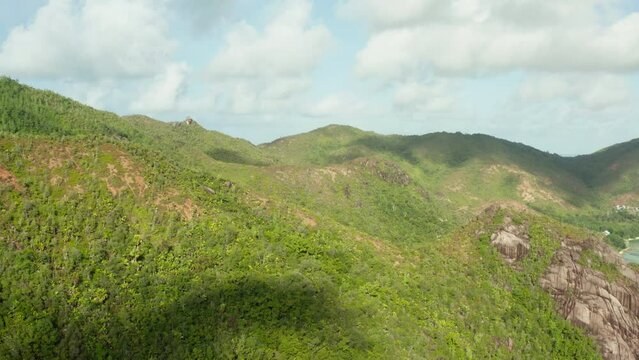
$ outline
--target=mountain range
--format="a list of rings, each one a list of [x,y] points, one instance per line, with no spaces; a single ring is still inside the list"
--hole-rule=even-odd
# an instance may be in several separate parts
[[[243,359],[334,358],[391,359],[452,358],[583,358],[630,359],[639,357],[639,279],[636,265],[625,263],[619,254],[639,232],[639,139],[615,145],[586,156],[564,157],[483,134],[437,133],[418,136],[382,135],[336,124],[260,145],[203,128],[194,120],[165,123],[142,115],[122,116],[94,109],[51,92],[34,89],[6,77],[0,80],[0,358],[228,358]]]

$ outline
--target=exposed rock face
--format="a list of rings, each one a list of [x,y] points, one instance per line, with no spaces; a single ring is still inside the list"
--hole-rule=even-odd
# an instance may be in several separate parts
[[[491,236],[491,244],[497,248],[504,257],[506,261],[512,264],[526,256],[530,249],[530,242],[529,240],[518,236],[506,230],[500,230]]]
[[[199,125],[194,119],[190,117],[186,117],[183,121],[178,121],[170,123],[175,127],[178,127],[195,125]]]
[[[512,266],[517,267],[517,262],[525,257],[530,250],[530,240],[525,226],[514,224],[510,217],[505,217],[503,227],[491,235],[491,244],[496,247],[498,251],[502,254],[505,260]],[[498,208],[493,208],[486,211],[496,212]]]
[[[551,265],[540,281],[543,288],[550,293],[557,303],[559,312],[572,323],[586,330],[599,343],[604,359],[639,359],[639,280],[636,273],[627,267],[618,255],[605,245],[594,239],[579,243],[568,239],[563,242],[561,248],[556,252]],[[579,260],[584,250],[591,250],[606,263],[613,264],[620,270],[622,278],[611,282],[602,272],[580,265]]]
[[[355,162],[375,175],[388,183],[405,186],[409,185],[412,181],[409,175],[399,166],[391,162],[366,158],[358,159]]]
[[[598,344],[604,359],[625,360],[639,359],[639,275],[627,266],[619,255],[600,240],[590,239],[579,241],[565,238],[560,247],[555,253],[551,264],[540,280],[541,287],[550,294],[556,302],[558,311],[563,317],[585,330]],[[491,244],[496,247],[511,266],[518,268],[518,262],[526,256],[530,249],[530,242],[525,227],[513,225],[510,219],[506,217],[505,225],[491,236]],[[612,277],[598,270],[588,267],[589,261],[586,257],[585,250],[599,261],[614,270],[616,276]]]

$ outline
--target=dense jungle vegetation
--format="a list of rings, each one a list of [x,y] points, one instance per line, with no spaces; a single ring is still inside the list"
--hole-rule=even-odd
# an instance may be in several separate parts
[[[166,124],[141,116],[122,117],[90,108],[50,92],[32,89],[7,78],[0,78],[0,358],[263,359],[408,359],[441,358],[600,359],[594,340],[556,314],[552,299],[538,283],[563,237],[591,236],[588,231],[560,223],[558,219],[598,231],[605,227],[622,237],[636,232],[635,219],[620,218],[620,214],[603,217],[618,196],[636,191],[626,178],[637,168],[626,159],[621,166],[628,172],[599,177],[595,184],[583,181],[575,169],[561,166],[569,160],[489,137],[449,134],[420,137],[385,137],[351,128],[333,127],[260,146],[185,123]],[[490,201],[535,202],[543,214],[509,212],[516,221],[531,224],[532,252],[518,271],[504,263],[488,238],[501,222],[505,209],[495,215],[479,212]]]

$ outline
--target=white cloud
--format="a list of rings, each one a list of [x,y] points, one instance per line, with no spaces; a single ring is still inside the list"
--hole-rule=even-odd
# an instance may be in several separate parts
[[[298,94],[304,91],[309,87],[310,83],[308,79],[300,78],[282,78],[269,81],[261,79],[240,79],[232,81],[226,81],[217,88],[222,99],[220,110],[238,114],[249,114],[280,113],[292,110],[291,107],[296,104],[293,100]]]
[[[423,113],[446,112],[452,110],[457,102],[453,94],[456,92],[456,85],[451,81],[438,80],[427,84],[415,82],[409,82],[401,84],[397,87],[394,98],[394,104],[395,108],[401,111],[414,113],[415,112]]]
[[[388,81],[402,80],[428,72],[449,76],[461,76],[523,69],[561,72],[568,71],[592,72],[611,71],[639,71],[639,13],[621,15],[613,10],[619,1],[574,0],[541,2],[530,0],[513,1],[499,0],[458,0],[449,2],[421,1],[409,1],[396,8],[396,2],[374,0],[350,0],[342,5],[342,10],[359,11],[359,15],[372,23],[374,31],[365,48],[358,54],[356,70],[358,74]]]
[[[179,97],[185,92],[187,84],[187,77],[189,70],[188,64],[183,63],[174,63],[168,65],[163,73],[156,76],[149,87],[143,90],[141,96],[131,104],[131,110],[142,112],[159,112],[175,110],[178,104]]]
[[[215,76],[226,77],[289,77],[304,76],[316,66],[330,43],[331,37],[328,29],[323,26],[309,26],[311,3],[306,0],[290,0],[282,7],[283,11],[267,25],[262,33],[246,23],[241,23],[228,33],[226,37],[226,45],[214,58],[211,65],[211,71]]]
[[[179,21],[183,23],[184,17],[180,15],[186,15],[190,18],[192,28],[197,32],[206,31],[226,17],[232,8],[235,1],[233,0],[170,0],[175,10],[180,14]]]
[[[374,28],[381,28],[408,25],[419,22],[430,15],[435,13],[438,6],[438,2],[433,0],[407,0],[392,2],[385,0],[348,0],[339,4],[338,9],[338,13],[345,17],[358,18],[363,18],[369,22]]]
[[[378,31],[388,28],[404,27],[429,23],[438,23],[456,21],[464,21],[481,22],[492,19],[500,19],[507,23],[521,27],[531,27],[555,24],[561,24],[565,26],[572,26],[580,24],[591,24],[606,15],[613,16],[617,14],[616,7],[624,1],[618,0],[566,0],[541,3],[535,0],[454,0],[450,1],[430,0],[407,0],[395,3],[384,0],[343,0],[338,7],[338,13],[346,17],[363,19]]]
[[[586,109],[593,111],[598,111],[627,104],[632,97],[632,91],[629,84],[622,76],[608,75],[587,76],[579,75],[568,75],[562,76],[545,74],[531,77],[525,80],[519,91],[519,98],[530,103],[561,101],[567,100],[573,102]]]
[[[15,76],[46,78],[92,79],[97,78],[120,78],[150,76],[163,69],[175,47],[175,43],[168,37],[162,3],[148,0],[50,0],[47,4],[40,8],[31,24],[14,28],[10,33],[0,49],[0,71]]]
[[[211,62],[209,71],[215,83],[227,93],[228,98],[224,102],[227,111],[244,114],[274,111],[281,111],[289,105],[289,100],[308,88],[311,83],[311,74],[323,57],[332,41],[330,32],[322,25],[312,25],[311,20],[311,3],[307,0],[290,0],[282,3],[281,10],[261,31],[246,23],[237,24],[226,36],[224,47],[219,51]]]
[[[358,117],[364,115],[367,111],[368,107],[366,103],[350,94],[346,93],[339,93],[327,96],[312,104],[308,108],[305,112],[306,115],[313,117]]]
[[[88,88],[84,90],[85,98],[83,102],[92,107],[97,108],[105,108],[105,102],[112,92],[114,85],[109,80],[104,83],[95,85]]]

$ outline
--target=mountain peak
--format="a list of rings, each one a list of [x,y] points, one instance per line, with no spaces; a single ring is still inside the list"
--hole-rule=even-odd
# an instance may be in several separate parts
[[[187,116],[184,120],[180,121],[176,121],[172,123],[173,125],[177,127],[182,126],[188,127],[199,128],[204,129],[201,125],[190,116]]]
[[[316,129],[300,135],[327,135],[333,137],[348,137],[359,136],[368,132],[352,126],[339,124],[331,124]]]
[[[310,132],[319,131],[347,131],[351,132],[355,131],[356,132],[363,132],[363,130],[356,128],[352,126],[339,124],[331,124],[324,126]]]

